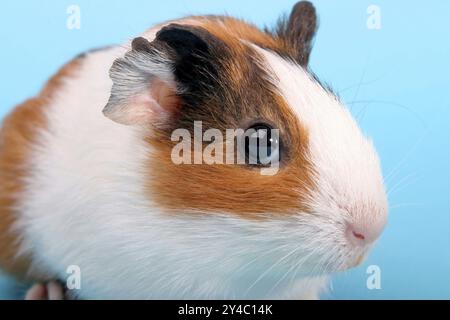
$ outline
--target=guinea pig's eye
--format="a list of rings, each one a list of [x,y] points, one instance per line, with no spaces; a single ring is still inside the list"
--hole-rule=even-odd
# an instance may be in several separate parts
[[[278,162],[280,157],[280,143],[277,129],[276,133],[269,125],[259,123],[247,128],[245,140],[245,148],[246,160],[248,164],[259,165],[267,165]]]

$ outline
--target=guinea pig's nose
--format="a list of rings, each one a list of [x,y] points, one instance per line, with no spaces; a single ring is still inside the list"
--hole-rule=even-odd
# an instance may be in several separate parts
[[[356,246],[364,246],[373,243],[380,235],[384,227],[384,223],[382,224],[376,223],[372,224],[352,223],[347,223],[346,234],[348,241],[352,244]]]

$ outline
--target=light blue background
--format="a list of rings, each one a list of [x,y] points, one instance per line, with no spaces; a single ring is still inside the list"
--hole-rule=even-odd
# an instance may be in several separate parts
[[[426,1],[350,0],[338,1],[323,0],[314,2],[319,12],[321,24],[313,53],[311,66],[321,79],[331,84],[349,105],[365,132],[373,138],[381,156],[385,175],[391,177],[387,182],[391,207],[389,223],[380,241],[364,265],[345,274],[335,277],[329,298],[343,299],[348,298],[368,299],[391,298],[450,298],[450,172],[448,168],[450,161],[450,1],[444,0]],[[1,42],[0,77],[0,118],[16,104],[36,93],[50,75],[75,55],[85,50],[105,45],[120,43],[133,36],[155,23],[189,14],[214,13],[227,13],[248,19],[261,26],[274,23],[279,14],[290,10],[295,1],[283,0],[224,1],[150,0],[72,0],[2,1],[0,8],[0,38]],[[82,14],[81,30],[67,30],[66,25],[66,8],[71,4],[80,5]],[[381,266],[381,290],[366,289],[366,267],[373,264]],[[382,30],[370,30],[366,27],[367,9],[371,3],[381,7]],[[0,298],[11,297],[11,283],[7,282],[0,291]]]

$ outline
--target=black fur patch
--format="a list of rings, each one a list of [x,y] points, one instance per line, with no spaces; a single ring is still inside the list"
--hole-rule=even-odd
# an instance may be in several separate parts
[[[219,80],[220,68],[220,60],[226,56],[226,45],[207,31],[198,27],[184,26],[173,24],[160,30],[157,35],[155,42],[162,44],[169,48],[169,53],[173,59],[175,77],[181,85],[185,89],[184,94],[187,103],[192,104],[198,103],[203,91],[207,90],[211,90],[216,87]],[[220,51],[223,57],[217,56]]]

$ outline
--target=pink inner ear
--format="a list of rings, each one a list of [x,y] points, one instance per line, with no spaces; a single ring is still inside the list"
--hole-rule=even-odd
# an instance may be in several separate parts
[[[155,120],[159,121],[163,119],[167,118],[166,110],[160,106],[157,100],[148,93],[142,93],[137,96],[133,97],[126,107],[123,111],[121,116],[126,124],[143,124],[150,123]]]
[[[158,79],[152,82],[147,90],[136,95],[129,100],[126,105],[117,106],[106,114],[112,120],[125,125],[136,125],[155,124],[160,125],[168,122],[173,115],[179,110],[180,104],[180,99],[176,94],[176,90],[170,85]]]
[[[150,88],[151,95],[157,102],[161,108],[167,112],[172,113],[177,112],[180,106],[180,99],[176,93],[176,88],[175,88],[167,83],[157,79],[157,80],[152,81]]]
[[[153,100],[153,103],[149,104],[151,106],[150,117],[149,121],[156,125],[163,126],[169,122],[170,122],[179,110],[181,106],[181,102],[180,98],[176,93],[176,89],[172,86],[167,83],[157,79],[151,82],[150,88],[150,92],[151,100]]]

